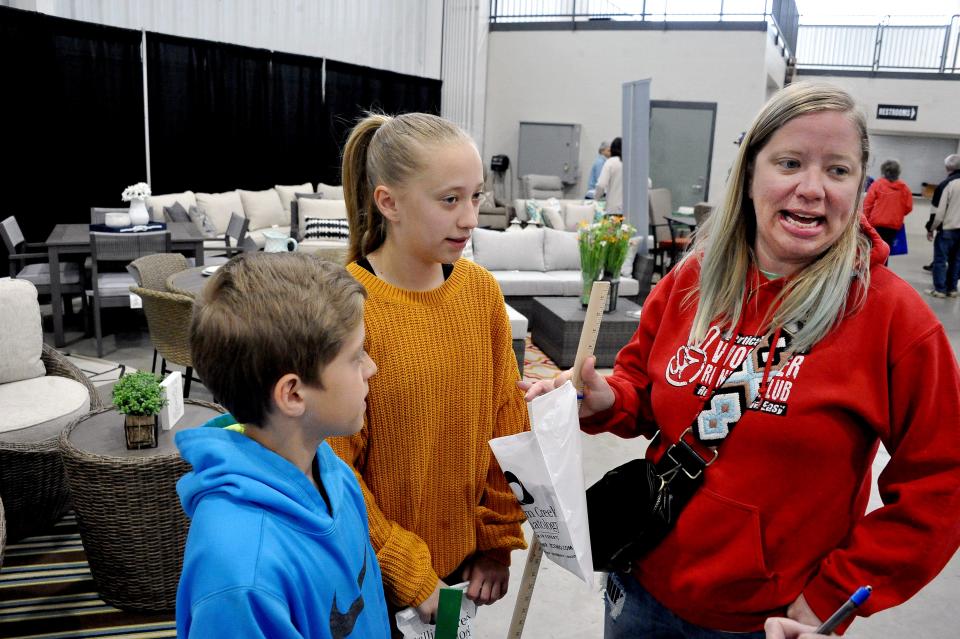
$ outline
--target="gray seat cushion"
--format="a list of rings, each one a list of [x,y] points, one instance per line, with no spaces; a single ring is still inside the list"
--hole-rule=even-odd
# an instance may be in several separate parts
[[[112,297],[129,296],[131,286],[136,286],[138,282],[128,273],[103,273],[98,275],[98,289],[101,297]]]
[[[527,332],[528,322],[527,318],[509,305],[505,305],[509,321],[510,321],[512,338],[514,340],[525,338]]]
[[[582,275],[579,270],[559,270],[545,273],[555,280],[560,286],[563,292],[557,295],[570,296],[577,296],[581,295],[583,290]],[[618,292],[618,296],[634,296],[638,294],[639,290],[639,282],[635,279],[631,278],[621,277]]]
[[[563,281],[541,271],[490,271],[497,281],[504,296],[565,296]]]
[[[0,422],[0,441],[20,443],[45,440],[58,435],[63,428],[73,420],[89,411],[90,397],[87,388],[74,380],[56,376],[44,376],[0,385],[0,404],[3,408],[3,418]]]
[[[37,286],[45,286],[50,284],[49,263],[38,263],[25,266],[21,271],[17,273],[17,278],[26,280],[31,282]],[[60,263],[59,266],[61,284],[77,284],[80,280],[80,273],[78,264],[74,263]]]

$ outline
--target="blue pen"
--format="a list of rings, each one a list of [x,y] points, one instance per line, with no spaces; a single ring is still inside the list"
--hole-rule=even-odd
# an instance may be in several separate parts
[[[868,599],[872,592],[872,586],[861,586],[848,600],[822,624],[817,628],[816,633],[826,635],[830,634],[853,613],[855,609],[861,605]]]

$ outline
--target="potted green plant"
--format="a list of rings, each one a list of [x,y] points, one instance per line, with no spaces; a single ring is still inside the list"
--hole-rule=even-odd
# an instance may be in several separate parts
[[[112,397],[114,406],[120,414],[125,415],[124,426],[127,449],[153,448],[157,446],[159,425],[158,416],[165,402],[159,377],[151,373],[141,371],[125,375],[115,384]]]

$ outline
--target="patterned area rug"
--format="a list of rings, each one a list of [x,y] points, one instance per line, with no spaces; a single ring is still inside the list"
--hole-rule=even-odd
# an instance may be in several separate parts
[[[0,572],[0,637],[58,639],[100,637],[143,639],[176,636],[174,614],[135,613],[118,610],[100,599],[89,569],[74,516],[71,512],[44,534],[27,538],[6,547]]]
[[[527,380],[539,380],[553,377],[561,371],[551,359],[546,356],[537,346],[532,343],[530,334],[528,333],[526,339],[526,343],[524,361],[524,369],[523,378]]]

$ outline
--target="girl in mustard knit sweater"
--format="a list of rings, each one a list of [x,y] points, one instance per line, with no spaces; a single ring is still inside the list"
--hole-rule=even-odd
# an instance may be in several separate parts
[[[530,428],[523,396],[516,384],[519,378],[504,301],[497,283],[486,270],[460,256],[478,220],[479,196],[484,180],[481,158],[470,137],[452,123],[427,113],[395,116],[369,115],[352,130],[343,155],[343,185],[350,226],[349,270],[368,290],[365,312],[367,350],[379,367],[378,375],[371,379],[364,427],[356,436],[329,440],[335,451],[357,470],[366,499],[372,539],[381,566],[387,597],[395,607],[416,606],[424,619],[435,614],[441,585],[470,580],[467,596],[480,604],[493,603],[507,592],[510,550],[526,547],[521,529],[522,512],[490,451],[488,440]]]

